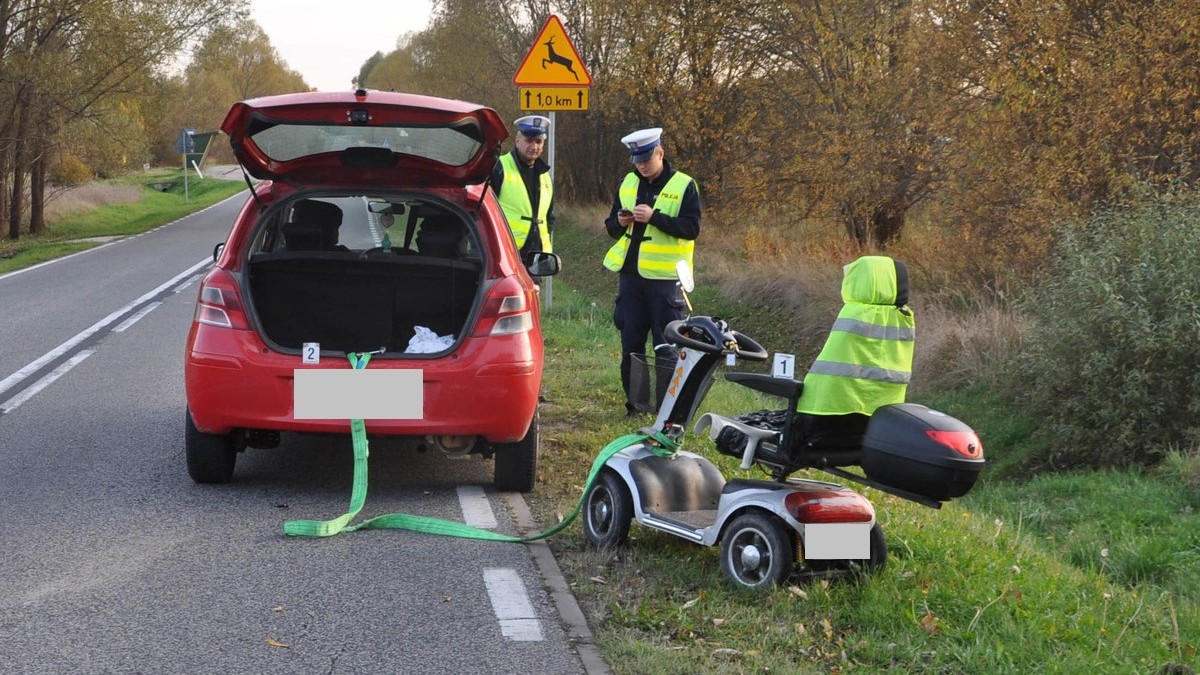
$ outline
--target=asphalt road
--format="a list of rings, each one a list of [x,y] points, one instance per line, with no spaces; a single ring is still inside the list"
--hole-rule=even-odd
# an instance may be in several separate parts
[[[318,540],[284,537],[284,520],[333,518],[347,511],[352,465],[350,438],[285,436],[279,449],[251,450],[240,456],[233,483],[221,486],[194,485],[186,473],[183,446],[183,349],[200,276],[243,200],[244,194],[151,232],[0,278],[0,666],[3,673],[572,673],[602,671],[589,645],[579,646],[580,619],[563,610],[564,588],[547,591],[557,569],[538,547],[473,541],[396,531],[355,532]],[[496,530],[516,534],[513,518],[526,513],[520,496],[498,494],[491,485],[491,464],[475,457],[455,460],[376,439],[371,442],[370,487],[363,517],[399,511],[453,519],[494,517]]]

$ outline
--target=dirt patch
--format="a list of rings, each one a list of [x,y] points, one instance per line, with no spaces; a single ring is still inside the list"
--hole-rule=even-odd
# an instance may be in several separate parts
[[[142,192],[138,186],[100,183],[89,183],[81,186],[51,190],[47,195],[45,210],[46,220],[55,220],[71,214],[96,208],[107,204],[135,202],[141,198]]]

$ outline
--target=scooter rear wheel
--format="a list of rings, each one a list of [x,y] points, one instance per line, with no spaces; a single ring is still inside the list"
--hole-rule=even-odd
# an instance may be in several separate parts
[[[603,549],[618,546],[627,539],[633,515],[632,499],[628,488],[622,478],[610,469],[603,469],[586,495],[583,512],[584,517],[583,528],[588,541],[595,547]]]
[[[761,511],[750,511],[736,517],[727,527],[721,541],[720,558],[722,573],[730,580],[739,586],[752,589],[759,589],[780,584],[788,578],[793,570],[795,559],[794,546],[784,523],[774,516]]]

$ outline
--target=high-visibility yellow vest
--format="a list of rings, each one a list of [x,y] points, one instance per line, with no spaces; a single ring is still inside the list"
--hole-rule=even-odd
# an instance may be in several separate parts
[[[637,263],[638,272],[642,277],[650,279],[673,279],[677,277],[676,267],[678,260],[685,260],[691,267],[695,241],[671,236],[647,222],[645,232],[646,239],[641,242]],[[670,217],[678,217],[684,193],[692,178],[677,170],[658,195],[653,206],[657,210]],[[622,235],[605,255],[604,267],[617,272],[622,268],[630,246],[630,237]],[[636,205],[637,191],[640,178],[638,174],[631,172],[625,178],[619,189],[619,199],[622,207],[632,210]]]
[[[533,210],[525,184],[514,157],[511,152],[502,156],[500,161],[504,171],[504,181],[498,196],[498,200],[516,240],[517,248],[520,249],[524,246],[530,230],[531,222],[528,218],[532,215]],[[551,202],[553,188],[549,172],[544,172],[538,175],[540,193],[537,217],[539,224],[539,235],[542,251],[551,252],[551,242],[547,217]]]
[[[823,348],[806,376],[797,408],[798,412],[820,415],[836,415],[852,413],[871,414],[881,405],[904,402],[912,368],[915,326],[910,308],[897,306],[898,285],[895,260],[885,256],[863,256],[846,266],[841,291],[844,305]]]

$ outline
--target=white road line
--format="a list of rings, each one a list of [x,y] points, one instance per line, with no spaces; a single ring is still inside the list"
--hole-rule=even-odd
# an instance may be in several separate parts
[[[204,276],[201,274],[197,274],[186,280],[177,286],[172,290],[172,294],[177,294],[188,288]]]
[[[157,301],[148,305],[141,310],[124,321],[112,329],[112,332],[120,333],[130,327],[153,310],[163,303]]]
[[[523,583],[515,570],[499,568],[484,569],[484,579],[492,605],[503,635],[511,641],[543,641],[543,637],[539,621],[534,612]]]
[[[373,247],[378,247],[382,246],[383,240],[383,229],[379,221],[379,215],[371,211],[369,207],[370,200],[363,196],[364,208],[366,209],[368,226],[368,234],[371,238]]]
[[[4,379],[0,381],[0,394],[18,384],[49,363],[65,354],[96,333],[107,327],[129,311],[170,287],[189,275],[195,274],[198,270],[212,263],[211,258],[206,258],[158,287],[112,313]]]
[[[498,524],[484,490],[481,486],[469,485],[457,487],[458,497],[464,520],[466,524],[483,529],[495,529]]]
[[[0,414],[6,414],[12,411],[41,391],[92,354],[95,350],[85,350],[75,355],[16,396],[0,404]]]

